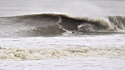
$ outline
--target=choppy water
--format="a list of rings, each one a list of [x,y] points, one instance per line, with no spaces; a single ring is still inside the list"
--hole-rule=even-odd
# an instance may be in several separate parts
[[[13,0],[10,1],[6,0],[1,0],[0,5],[0,69],[5,70],[31,70],[35,69],[40,70],[42,69],[47,70],[63,69],[67,70],[72,69],[76,69],[80,70],[84,69],[89,70],[97,69],[102,70],[124,70],[125,61],[124,56],[125,58],[125,38],[125,12],[124,8],[125,6],[125,1],[123,0],[118,0],[120,1],[114,0],[104,0],[106,1],[98,0],[63,0],[54,0],[50,2],[50,0],[26,0],[28,1],[23,0],[19,1]]]
[[[14,70],[35,70],[33,69],[38,70],[51,70],[49,69],[54,70],[68,70],[70,69],[75,70],[79,69],[77,70],[99,70],[97,69],[102,70],[124,70],[125,61],[124,57],[123,59],[115,58],[77,58],[73,59],[75,58],[70,59],[72,58],[69,58],[65,59],[53,59],[39,60],[23,61],[0,61],[0,69],[5,70],[11,70],[9,69]]]

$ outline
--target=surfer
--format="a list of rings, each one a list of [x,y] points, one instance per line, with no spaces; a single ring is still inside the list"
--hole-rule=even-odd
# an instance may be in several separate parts
[[[80,20],[77,24],[76,22],[78,29],[81,27],[82,22]]]
[[[79,19],[77,23],[75,24],[79,25],[83,24],[82,23],[81,19],[80,21]]]
[[[75,24],[80,25],[79,21],[78,23]]]

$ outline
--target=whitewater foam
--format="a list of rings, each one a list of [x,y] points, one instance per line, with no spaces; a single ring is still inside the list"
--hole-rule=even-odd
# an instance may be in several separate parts
[[[16,48],[0,48],[0,59],[5,60],[36,60],[45,59],[60,58],[75,57],[83,57],[81,58],[86,57],[125,57],[125,47],[121,46],[122,47],[87,47],[83,46],[81,47],[73,47],[57,48],[30,48],[26,49]]]

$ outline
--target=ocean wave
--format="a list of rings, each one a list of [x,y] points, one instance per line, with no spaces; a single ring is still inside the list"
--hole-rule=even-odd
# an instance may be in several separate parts
[[[0,20],[0,32],[1,36],[46,36],[59,35],[63,35],[63,33],[70,32],[72,33],[70,34],[76,34],[76,35],[80,32],[84,33],[88,33],[109,32],[124,32],[125,30],[125,17],[121,16],[89,16],[80,17],[76,16],[73,16],[65,14],[57,14],[49,13],[45,13],[43,14],[39,14],[25,15],[19,16],[5,17],[1,17]]]

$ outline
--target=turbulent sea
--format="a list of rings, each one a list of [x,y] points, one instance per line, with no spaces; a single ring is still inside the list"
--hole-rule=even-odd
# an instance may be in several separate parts
[[[125,1],[123,0],[108,0],[110,1],[104,0],[106,1],[100,0],[64,0],[55,0],[51,1],[49,0],[32,0],[24,1],[26,0],[17,1],[13,0],[10,2],[6,0],[2,0],[0,3],[0,70],[35,70],[33,69],[39,70],[43,69],[44,70],[56,70],[60,69],[65,70],[98,70],[124,70],[125,60],[125,13],[124,15],[125,9],[124,11],[125,4],[124,6]]]

